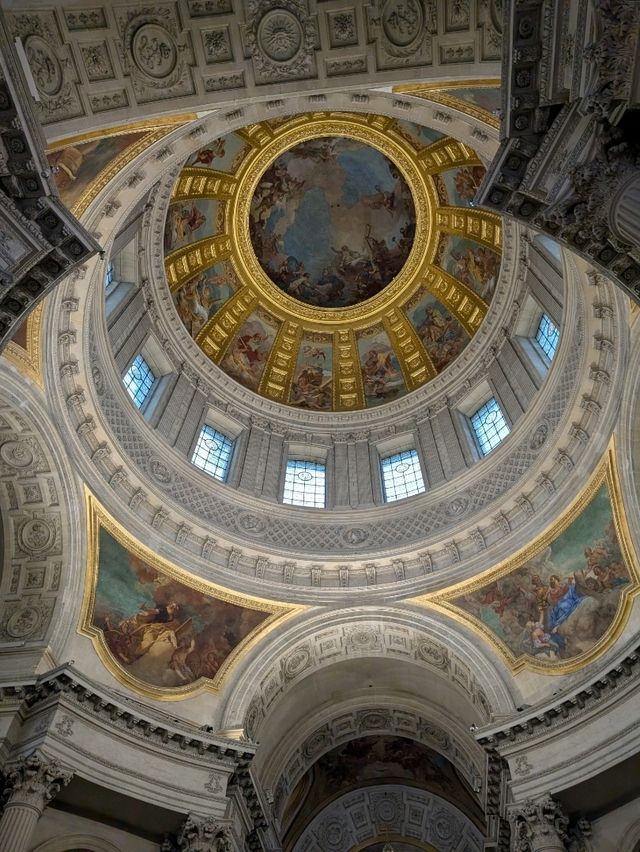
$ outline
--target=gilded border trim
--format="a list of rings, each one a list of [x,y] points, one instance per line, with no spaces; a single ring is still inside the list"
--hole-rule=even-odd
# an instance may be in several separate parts
[[[306,607],[233,592],[212,582],[198,578],[161,556],[136,539],[116,520],[105,510],[85,485],[85,505],[87,517],[87,569],[85,575],[83,605],[78,633],[91,639],[93,646],[105,667],[118,681],[146,698],[171,701],[189,698],[204,692],[218,693],[223,681],[241,659],[275,628],[280,626],[287,620],[307,609]],[[131,553],[151,564],[160,572],[204,594],[208,594],[229,603],[270,613],[270,617],[246,636],[229,655],[213,679],[201,678],[186,687],[156,687],[138,679],[127,672],[114,657],[107,645],[102,631],[92,624],[99,565],[99,534],[102,527]]]
[[[405,94],[431,101],[456,110],[480,121],[496,129],[500,128],[500,119],[483,109],[447,93],[453,90],[464,88],[499,88],[501,84],[500,78],[487,78],[478,80],[467,80],[432,83],[419,83],[402,85],[393,87],[393,93]]]
[[[444,590],[413,598],[407,602],[440,612],[471,630],[505,658],[512,674],[527,670],[556,675],[573,673],[594,661],[616,641],[627,622],[633,601],[640,591],[640,571],[637,558],[631,542],[630,533],[625,513],[616,461],[614,438],[612,438],[604,457],[586,487],[575,499],[561,517],[533,542],[495,567],[470,580],[466,580]],[[526,654],[517,657],[498,636],[475,617],[455,606],[453,600],[461,594],[474,591],[516,570],[539,553],[570,526],[591,501],[600,487],[604,482],[608,486],[615,529],[619,540],[622,554],[632,580],[629,586],[622,589],[616,614],[610,626],[590,650],[564,663],[550,662],[541,662]]]
[[[25,319],[27,344],[26,349],[12,341],[8,343],[2,354],[6,356],[8,361],[14,365],[20,372],[35,383],[40,389],[44,391],[44,378],[42,368],[42,350],[41,341],[42,323],[45,301],[39,303]]]

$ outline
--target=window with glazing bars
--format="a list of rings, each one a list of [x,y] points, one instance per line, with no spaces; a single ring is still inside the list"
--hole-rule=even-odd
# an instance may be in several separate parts
[[[108,263],[105,278],[105,286],[107,287],[113,283],[114,277],[114,267],[112,262]]]
[[[559,339],[559,330],[546,313],[543,313],[540,319],[538,327],[536,332],[535,339],[548,359],[553,360],[557,347]]]
[[[123,377],[124,384],[136,407],[141,408],[150,392],[156,380],[156,377],[148,363],[142,355],[138,354],[134,359],[131,365]]]
[[[496,399],[492,397],[483,404],[471,417],[471,422],[481,453],[485,455],[492,451],[509,434],[510,430],[503,413]]]
[[[380,459],[384,496],[385,502],[391,502],[424,492],[425,488],[419,459],[416,449],[411,449]]]
[[[303,460],[293,460],[289,459],[286,466],[283,496],[283,503],[307,507],[324,508],[326,503],[326,465],[319,462]]]
[[[191,459],[192,463],[213,477],[223,482],[227,479],[234,448],[234,440],[206,424],[202,428],[194,451]]]

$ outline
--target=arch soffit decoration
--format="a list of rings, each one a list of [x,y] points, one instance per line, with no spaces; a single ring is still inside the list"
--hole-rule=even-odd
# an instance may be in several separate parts
[[[264,788],[274,791],[274,807],[279,818],[286,801],[286,797],[314,763],[333,748],[363,736],[380,735],[401,736],[424,744],[446,757],[472,786],[484,775],[484,753],[462,724],[457,723],[445,710],[426,705],[420,697],[409,699],[406,695],[395,694],[374,698],[359,696],[322,708],[304,723],[296,725],[295,735],[287,748],[281,748],[282,742],[268,744],[262,740],[258,759],[253,766]]]
[[[2,389],[0,396],[0,473],[5,481],[0,492],[0,506],[4,528],[5,547],[12,546],[11,557],[5,560],[5,570],[11,575],[3,580],[5,593],[0,620],[0,640],[7,642],[29,642],[34,650],[33,667],[38,666],[39,654],[48,648],[52,657],[49,662],[55,665],[75,627],[82,580],[81,572],[69,571],[69,567],[84,562],[83,509],[77,480],[56,431],[36,389],[15,374],[12,368],[0,362]],[[20,671],[24,673],[25,661],[21,656]]]
[[[454,849],[463,847],[479,852],[483,847],[484,841],[479,831],[463,813],[442,798],[418,789],[395,785],[379,785],[347,793],[332,802],[313,818],[296,842],[293,852],[349,852],[381,838],[384,843],[391,834],[398,839],[405,837],[409,842],[415,837],[418,847],[428,849]]]
[[[68,852],[68,850],[87,850],[87,852],[121,852],[112,842],[87,834],[73,834],[50,839],[41,844],[32,851],[35,852]]]
[[[319,671],[353,658],[364,659],[384,658],[405,662],[448,680],[478,711],[479,716],[488,720],[492,714],[509,714],[520,701],[518,690],[501,658],[485,644],[479,645],[472,635],[455,628],[452,622],[428,611],[388,606],[383,613],[367,605],[332,613],[310,614],[290,622],[288,630],[269,637],[261,647],[250,652],[229,678],[220,723],[221,729],[229,732],[244,730],[250,739],[255,739],[277,702],[284,701],[300,680],[311,677]],[[482,689],[474,674],[481,675]]]

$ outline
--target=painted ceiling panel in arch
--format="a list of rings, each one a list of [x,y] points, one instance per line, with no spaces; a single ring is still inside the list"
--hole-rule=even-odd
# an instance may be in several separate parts
[[[496,284],[500,261],[501,233],[500,218],[468,206],[485,171],[473,150],[425,126],[380,116],[348,113],[312,113],[249,126],[207,144],[189,159],[176,183],[166,220],[165,265],[173,302],[187,330],[213,362],[250,389],[277,402],[317,411],[348,410],[376,406],[411,392],[447,367],[463,350],[483,320]],[[416,295],[427,288],[432,300],[416,312]],[[437,264],[449,275],[442,280]]]
[[[467,783],[447,758],[425,745],[401,736],[370,735],[349,741],[322,755],[300,780],[290,795],[281,821],[287,842],[292,844],[312,818],[332,801],[351,790],[379,784],[400,784],[417,787],[440,796],[458,808],[480,827],[483,821],[482,810]]]
[[[614,641],[624,626],[629,610],[629,600],[639,592],[639,580],[634,553],[630,544],[614,466],[602,467],[577,501],[554,526],[536,542],[493,573],[493,578],[476,580],[441,596],[445,610],[457,616],[462,615],[505,654],[516,669],[525,665],[545,671],[566,671],[585,665]]]
[[[106,520],[107,527],[100,522],[94,541],[90,565],[90,587],[82,630],[92,637],[101,658],[116,677],[146,695],[179,698],[208,683],[215,686],[241,650],[261,632],[282,608],[215,590],[180,573],[132,541],[125,545],[116,534],[114,525]]]

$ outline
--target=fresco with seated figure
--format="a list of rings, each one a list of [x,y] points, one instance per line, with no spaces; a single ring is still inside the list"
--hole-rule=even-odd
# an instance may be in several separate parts
[[[622,596],[635,580],[625,561],[614,518],[608,484],[601,485],[589,503],[568,527],[537,554],[509,573],[469,593],[450,598],[450,604],[472,617],[504,646],[512,658],[526,656],[545,663],[571,660],[588,653],[605,635],[616,619]]]
[[[211,267],[187,282],[173,293],[173,300],[177,311],[183,323],[191,336],[195,339],[206,323],[218,311],[240,286],[236,275],[230,262],[224,261]]]
[[[222,369],[246,387],[253,391],[257,390],[279,327],[279,322],[264,311],[254,311],[245,321],[233,339],[221,363]]]
[[[343,137],[322,137],[301,143],[281,155],[264,173],[255,191],[250,210],[250,233],[255,254],[265,273],[286,294],[307,304],[325,308],[350,307],[376,295],[400,272],[411,250],[415,228],[415,213],[411,191],[393,163],[377,150],[363,143]]]
[[[494,295],[500,264],[500,257],[494,250],[461,236],[443,234],[437,249],[434,263],[462,282],[488,303]]]
[[[444,370],[463,350],[469,342],[470,338],[461,325],[442,304],[426,290],[419,290],[406,307],[405,310],[432,362],[438,372]]]
[[[185,165],[200,168],[209,168],[219,171],[223,171],[231,173],[235,172],[247,153],[250,147],[242,137],[235,133],[231,133],[216,139],[190,156]]]
[[[100,631],[112,658],[128,676],[151,686],[161,688],[186,687],[201,678],[215,679],[232,654],[271,616],[269,612],[243,607],[195,589],[177,580],[128,550],[101,526],[99,536],[99,554],[93,609],[90,615],[90,626]]]
[[[393,128],[418,151],[433,144],[441,139],[445,138],[445,135],[429,127],[404,120],[398,119],[393,123]]]
[[[358,333],[357,339],[358,349],[360,357],[364,394],[367,406],[372,407],[404,395],[407,391],[401,367],[386,331],[380,326],[375,326]]]
[[[290,398],[290,403],[296,406],[313,410],[332,410],[333,374],[333,335],[325,333],[314,333],[310,332],[304,335],[298,354],[298,358],[293,376]]]
[[[169,253],[190,243],[219,233],[222,225],[222,207],[218,201],[211,199],[200,199],[196,200],[189,200],[170,205],[165,223],[164,246],[165,252]]]

